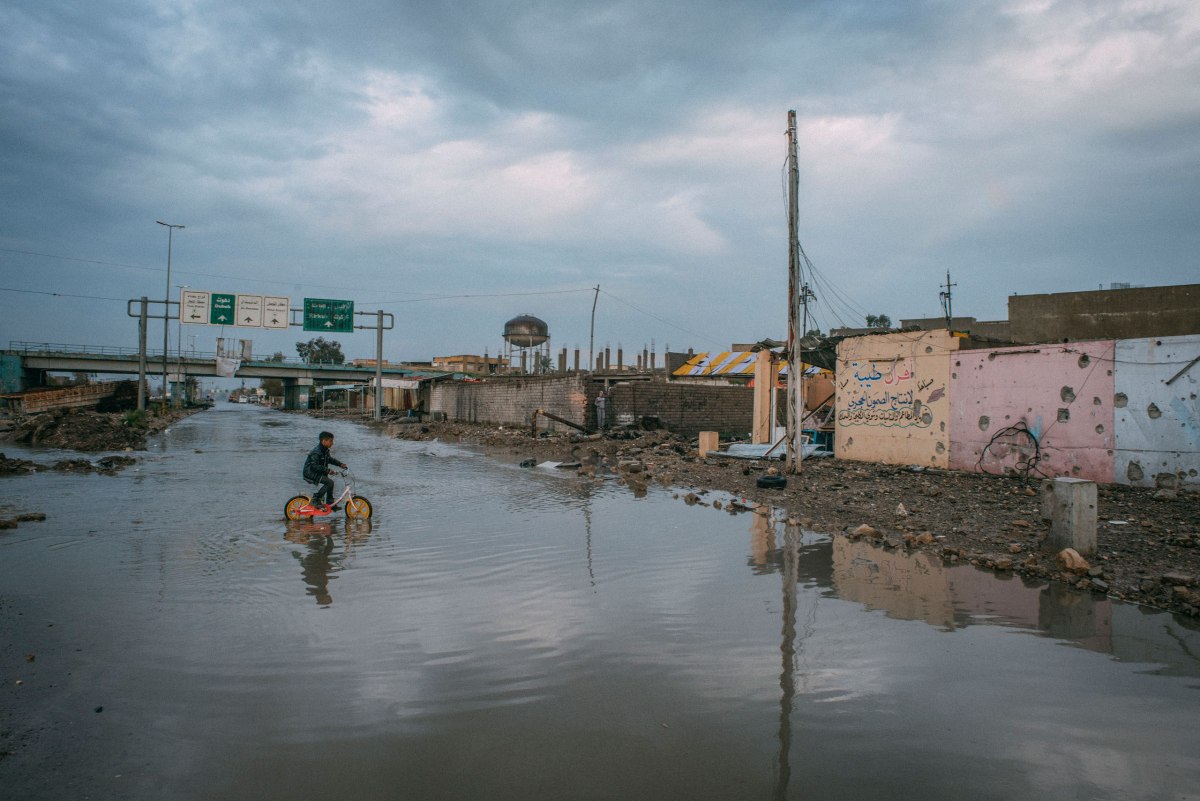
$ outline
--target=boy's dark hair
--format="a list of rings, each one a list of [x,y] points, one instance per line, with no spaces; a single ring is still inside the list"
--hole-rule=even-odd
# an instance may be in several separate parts
[[[334,435],[330,432],[326,431],[322,431],[319,435],[319,440],[334,439]]]

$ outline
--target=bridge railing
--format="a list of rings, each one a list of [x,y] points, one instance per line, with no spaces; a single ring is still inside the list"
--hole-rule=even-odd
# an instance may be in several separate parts
[[[60,343],[19,341],[10,341],[8,352],[37,356],[83,356],[136,358],[139,354],[137,348],[109,346],[83,345]],[[337,364],[330,362],[306,362],[298,358],[285,358],[281,361],[265,355],[255,355],[249,360],[243,360],[243,364],[278,364],[286,366],[326,366],[347,369],[373,370],[374,368],[356,368],[351,363]],[[175,359],[213,361],[216,357],[216,352],[203,352],[185,348],[182,352],[168,351],[168,362]],[[161,348],[157,350],[146,350],[147,361],[151,363],[162,361],[163,353]]]

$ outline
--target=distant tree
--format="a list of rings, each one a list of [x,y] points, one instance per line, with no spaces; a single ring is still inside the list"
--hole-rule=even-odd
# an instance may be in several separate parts
[[[307,342],[296,342],[296,349],[301,360],[307,363],[322,363],[343,364],[345,359],[339,342],[326,340],[321,336]]]
[[[866,324],[868,328],[887,329],[891,328],[891,321],[889,316],[885,314],[877,315],[870,314],[865,317]]]
[[[278,351],[265,361],[280,363],[284,362],[286,358],[284,353]]]
[[[805,337],[823,337],[824,335],[819,328],[815,328],[809,330],[805,332]]]

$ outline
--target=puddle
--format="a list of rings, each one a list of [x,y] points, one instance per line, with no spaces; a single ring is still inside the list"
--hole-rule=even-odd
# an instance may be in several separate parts
[[[0,535],[0,622],[3,626],[0,737],[6,792],[15,797],[76,797],[81,786],[97,797],[148,799],[333,798],[618,799],[1080,797],[1107,799],[1186,797],[1200,771],[1200,738],[1193,720],[1200,697],[1200,634],[1180,619],[1093,596],[788,527],[767,510],[729,514],[727,498],[708,493],[690,506],[679,492],[574,479],[570,471],[501,464],[449,443],[405,443],[356,425],[225,405],[178,423],[140,470],[109,477],[49,473],[4,479],[8,502],[49,516]],[[377,513],[368,525],[349,525],[343,516],[291,525],[280,520],[305,455],[323,428],[336,432],[335,456],[349,463]]]

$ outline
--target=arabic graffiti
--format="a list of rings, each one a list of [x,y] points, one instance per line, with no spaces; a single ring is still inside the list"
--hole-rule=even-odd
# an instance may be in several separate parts
[[[928,405],[946,397],[944,385],[933,390],[922,400],[923,395],[937,383],[933,378],[916,379],[915,359],[909,358],[897,358],[892,360],[851,361],[844,364],[843,373],[846,377],[839,382],[839,387],[846,392],[848,399],[838,412],[837,420],[840,425],[906,428],[928,428],[934,424],[934,410]]]
[[[846,407],[838,412],[838,424],[847,426],[862,425],[868,426],[929,428],[933,422],[932,410],[925,404],[914,398],[914,393],[910,391],[895,393],[895,392],[872,395],[863,394],[850,400]]]
[[[912,358],[884,361],[850,362],[848,366],[853,372],[853,379],[861,385],[872,386],[879,381],[888,386],[897,385],[912,378],[914,373]]]

